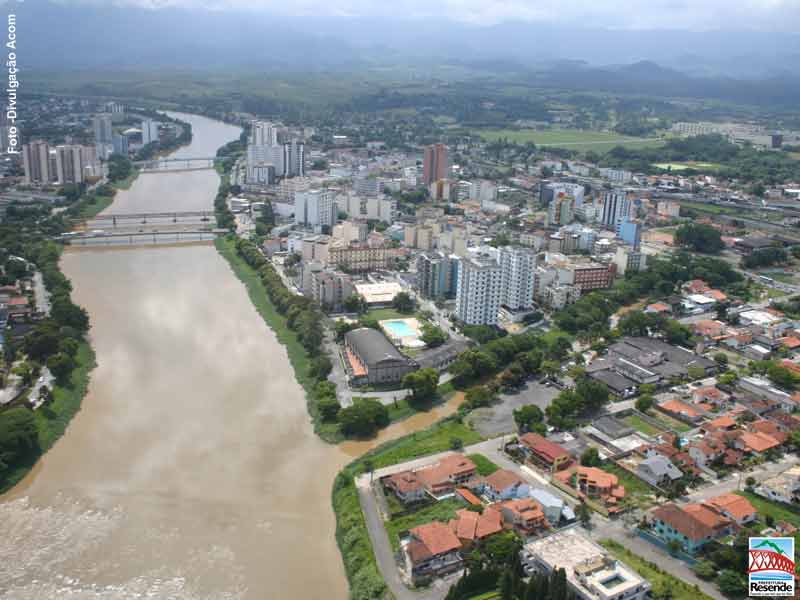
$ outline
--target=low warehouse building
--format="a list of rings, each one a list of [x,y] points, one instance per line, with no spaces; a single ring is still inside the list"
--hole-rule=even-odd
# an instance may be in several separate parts
[[[360,328],[346,333],[344,340],[344,349],[349,371],[354,380],[363,383],[389,383],[398,382],[408,373],[417,369],[418,365],[400,353],[380,331],[370,328]]]

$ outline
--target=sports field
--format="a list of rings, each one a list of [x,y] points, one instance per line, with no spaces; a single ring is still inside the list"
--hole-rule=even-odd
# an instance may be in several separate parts
[[[587,151],[591,150],[601,153],[606,152],[612,148],[619,145],[632,148],[637,148],[659,146],[663,144],[662,140],[655,138],[639,138],[621,135],[613,132],[570,129],[556,129],[544,130],[522,129],[517,130],[507,129],[472,129],[471,133],[479,135],[485,140],[490,141],[505,138],[512,142],[521,143],[532,142],[538,145],[563,148],[581,151]]]
[[[686,161],[688,162],[654,163],[652,166],[658,169],[676,171],[681,171],[691,169],[710,171],[716,171],[722,168],[722,165],[716,163],[692,161]]]

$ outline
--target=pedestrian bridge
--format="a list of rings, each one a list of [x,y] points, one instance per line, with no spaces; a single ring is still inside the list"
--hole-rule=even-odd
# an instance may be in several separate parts
[[[132,164],[139,169],[140,173],[165,173],[214,169],[216,163],[224,159],[220,157],[193,157],[191,158],[155,158],[148,160],[140,161],[136,161]]]
[[[86,229],[94,229],[102,227],[110,227],[114,229],[125,227],[132,227],[145,224],[149,225],[168,224],[207,223],[215,218],[213,211],[178,211],[135,213],[100,213],[86,222]]]

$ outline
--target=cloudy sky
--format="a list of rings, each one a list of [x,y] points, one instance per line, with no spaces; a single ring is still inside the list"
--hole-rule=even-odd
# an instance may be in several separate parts
[[[506,21],[521,21],[620,29],[677,29],[697,31],[718,30],[753,30],[795,32],[800,31],[800,0],[437,0],[306,0],[178,0],[58,0],[63,4],[91,3],[104,5],[135,6],[150,8],[178,7],[217,10],[232,9],[250,11],[261,11],[290,16],[310,15],[335,16],[410,18],[436,17],[477,24],[494,24]]]

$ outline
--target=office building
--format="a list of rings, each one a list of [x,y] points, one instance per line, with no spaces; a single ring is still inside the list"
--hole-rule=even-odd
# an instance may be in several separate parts
[[[619,228],[624,219],[632,217],[633,204],[624,191],[618,190],[605,192],[601,220],[601,222],[606,228],[619,234]]]
[[[626,217],[620,224],[618,230],[618,237],[622,239],[627,244],[631,246],[636,250],[640,249],[641,239],[641,231],[642,229],[640,221],[632,221]]]
[[[500,306],[500,291],[502,275],[501,269],[498,262],[484,254],[480,256],[459,259],[457,282],[455,316],[466,325],[496,325]]]
[[[366,176],[368,177],[358,177],[354,180],[353,187],[356,194],[360,196],[373,197],[377,196],[381,192],[383,187],[382,182],[379,178]]]
[[[335,195],[332,191],[325,189],[316,189],[312,190],[299,192],[295,194],[295,223],[302,226],[317,229],[325,226],[332,227],[335,225],[337,212]]]
[[[529,248],[502,247],[499,251],[499,263],[501,271],[500,304],[514,311],[531,309],[534,304],[534,292],[536,265],[536,252]]]
[[[424,252],[417,257],[417,284],[421,296],[432,299],[441,298],[451,298],[456,294],[458,271],[458,260],[441,252]]]
[[[23,145],[23,159],[25,183],[30,184],[36,183],[41,184],[46,184],[51,182],[54,174],[51,170],[50,165],[50,149],[47,142],[39,140]]]
[[[159,141],[159,123],[154,121],[151,119],[146,119],[141,122],[142,140],[142,144],[145,145]]]
[[[373,247],[363,243],[352,242],[348,244],[341,240],[334,240],[328,250],[328,264],[339,267],[349,272],[363,272],[388,269],[393,259],[392,251],[384,247]]]
[[[267,121],[260,121],[256,120],[251,122],[251,127],[250,136],[248,141],[249,145],[258,146],[278,146],[280,142],[279,137],[283,137],[285,130],[282,124],[277,124]]]
[[[119,103],[111,101],[105,104],[104,107],[104,113],[114,122],[121,122],[125,120],[125,106]]]
[[[426,146],[424,150],[423,173],[423,181],[424,185],[428,186],[435,181],[442,179],[447,179],[449,168],[447,147],[441,143]]]

